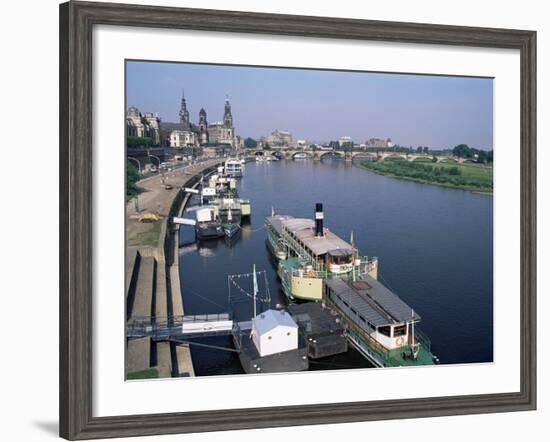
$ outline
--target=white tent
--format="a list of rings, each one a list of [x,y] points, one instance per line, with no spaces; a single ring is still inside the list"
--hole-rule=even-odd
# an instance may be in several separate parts
[[[261,357],[269,355],[297,349],[298,347],[298,327],[290,315],[286,311],[268,310],[252,318],[252,339]]]

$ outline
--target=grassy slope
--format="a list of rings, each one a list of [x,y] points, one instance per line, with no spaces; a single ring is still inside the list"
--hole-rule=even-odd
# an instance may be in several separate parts
[[[492,166],[485,166],[478,164],[472,164],[438,163],[414,162],[408,164],[406,169],[403,168],[404,161],[379,161],[375,162],[363,162],[361,166],[378,173],[419,182],[466,190],[483,193],[493,193],[493,170]],[[436,176],[432,173],[422,171],[422,166],[433,166],[433,168],[451,169],[458,166],[459,176],[445,175]]]
[[[127,374],[127,379],[130,380],[145,379],[149,379],[158,378],[159,376],[157,369],[153,368],[152,368],[141,371],[131,372]]]

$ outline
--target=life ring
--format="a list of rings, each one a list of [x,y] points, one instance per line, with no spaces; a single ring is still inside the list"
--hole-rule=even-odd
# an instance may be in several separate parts
[[[404,342],[404,338],[402,337],[398,337],[396,340],[396,344],[397,346],[401,346]]]

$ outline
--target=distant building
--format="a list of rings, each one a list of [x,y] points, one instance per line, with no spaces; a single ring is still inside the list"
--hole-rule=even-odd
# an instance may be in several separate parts
[[[218,157],[224,155],[225,151],[224,147],[219,146],[215,146],[217,147],[204,147],[203,150],[203,154],[204,156],[209,158]]]
[[[350,136],[342,136],[338,141],[339,146],[342,147],[352,147],[354,142]]]
[[[390,148],[395,146],[395,145],[390,138],[385,139],[375,138],[371,138],[365,142],[365,146],[368,148]]]
[[[160,128],[161,120],[158,113],[144,112],[144,118],[146,122],[149,127],[149,135],[153,141],[153,145],[160,145],[161,138],[160,135]]]
[[[291,133],[288,131],[284,131],[276,130],[269,135],[265,140],[269,145],[270,147],[275,148],[290,148],[295,146],[295,143]]]
[[[160,116],[156,113],[145,112],[143,115],[136,107],[132,106],[127,110],[126,117],[126,132],[127,136],[143,138],[151,138],[153,145],[159,145],[161,140],[160,129],[161,121]]]
[[[224,107],[223,121],[211,123],[208,123],[207,114],[204,108],[200,109],[198,125],[190,122],[190,116],[184,94],[182,94],[179,116],[179,123],[167,123],[163,135],[170,140],[172,146],[172,133],[176,131],[193,133],[195,142],[201,145],[214,144],[226,144],[232,147],[237,147],[238,143],[233,122],[230,100],[226,96]],[[175,136],[181,136],[176,134]]]
[[[170,135],[170,147],[176,148],[180,148],[194,146],[199,143],[196,136],[196,133],[189,130],[173,130]]]

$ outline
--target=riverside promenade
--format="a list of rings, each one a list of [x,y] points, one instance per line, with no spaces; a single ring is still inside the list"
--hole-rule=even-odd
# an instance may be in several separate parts
[[[181,214],[189,198],[181,189],[192,182],[193,178],[213,168],[223,161],[219,159],[212,159],[197,164],[183,167],[141,180],[136,185],[138,190],[137,203],[133,198],[126,204],[126,296],[127,320],[148,317],[165,318],[171,316],[180,316],[184,314],[184,310],[179,277],[178,244],[179,225],[169,227],[169,217]],[[157,342],[149,338],[127,340],[126,374],[127,378],[134,379],[157,377],[174,377],[195,376],[189,347],[168,342]],[[139,222],[139,216],[146,212],[160,215],[160,220],[153,222]]]

